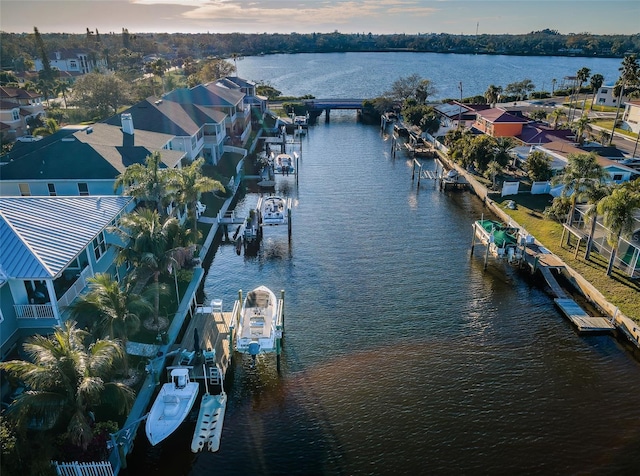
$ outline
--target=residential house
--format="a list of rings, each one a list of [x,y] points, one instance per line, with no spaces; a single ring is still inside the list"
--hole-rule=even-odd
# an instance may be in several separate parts
[[[457,101],[450,101],[446,103],[433,104],[433,107],[440,121],[441,126],[436,135],[439,136],[444,136],[449,130],[458,128],[459,127],[466,127],[474,123],[476,119],[477,113],[473,106],[464,104]]]
[[[216,108],[188,101],[189,89],[180,89],[167,94],[174,98],[178,97],[182,94],[186,97],[180,102],[164,97],[160,99],[152,97],[138,103],[124,111],[124,116],[136,135],[139,131],[147,131],[171,136],[166,147],[171,150],[184,152],[187,159],[191,161],[201,156],[208,162],[215,165],[221,159],[227,137],[226,128],[226,113]],[[122,124],[122,115],[116,115],[104,121],[108,124],[117,125]]]
[[[560,173],[568,163],[568,156],[571,154],[583,154],[594,152],[597,157],[597,161],[609,175],[609,182],[613,182],[619,184],[631,180],[640,175],[640,173],[616,160],[603,156],[604,155],[612,155],[615,148],[580,148],[569,142],[559,140],[529,147],[527,152],[524,147],[518,150],[518,155],[521,160],[525,160],[529,153],[537,150],[544,153],[553,159],[551,167],[555,174]],[[615,157],[623,158],[620,155]]]
[[[42,100],[42,96],[38,93],[19,88],[0,86],[0,130],[2,142],[15,140],[21,137],[30,135],[29,119],[41,116],[45,116],[44,106]]]
[[[593,106],[602,106],[617,107],[619,98],[618,96],[614,95],[615,82],[609,82],[602,85],[597,91],[593,102]],[[622,105],[628,100],[628,96],[622,95]]]
[[[480,131],[493,137],[515,137],[521,134],[524,126],[532,121],[523,117],[512,114],[500,107],[477,111],[477,116],[473,126]]]
[[[171,150],[167,147],[175,136],[154,132],[129,130],[126,120],[124,127],[101,123],[90,126],[68,127],[38,141],[22,143],[18,142],[10,152],[0,158],[0,196],[61,196],[112,195],[120,191],[114,191],[114,181],[130,165],[136,163],[144,163],[146,158],[154,152],[160,152],[163,166],[173,168],[181,166],[181,160],[187,156],[183,151]]]
[[[131,197],[115,196],[33,197],[0,197],[0,295],[0,359],[4,359],[22,339],[30,335],[50,333],[54,326],[62,324],[68,317],[67,308],[80,294],[86,286],[88,279],[98,273],[108,272],[115,276],[127,270],[116,269],[115,262],[119,237],[109,231],[109,227],[117,224],[119,217],[133,208],[134,202]]]
[[[622,116],[623,126],[624,129],[629,130],[637,134],[640,134],[640,100],[636,99],[637,100],[629,100],[624,103],[625,107],[624,112]]]
[[[268,108],[268,98],[256,94],[256,83],[236,76],[228,76],[217,81],[216,84],[229,89],[236,89],[245,94],[244,102],[249,105],[252,111],[252,120],[259,121]]]
[[[105,59],[101,59],[87,50],[79,48],[73,48],[71,49],[61,49],[53,52],[48,55],[49,62],[52,69],[56,69],[62,72],[67,72],[76,75],[82,75],[91,72],[97,68],[107,70],[107,63]],[[36,58],[34,61],[36,72],[43,71],[43,63],[41,58]]]
[[[248,140],[251,130],[251,110],[244,100],[245,94],[237,89],[231,89],[217,85],[214,81],[206,84],[201,84],[189,89],[177,89],[165,95],[163,99],[181,104],[190,104],[219,111],[225,114],[225,127],[227,135],[235,146],[243,146]]]

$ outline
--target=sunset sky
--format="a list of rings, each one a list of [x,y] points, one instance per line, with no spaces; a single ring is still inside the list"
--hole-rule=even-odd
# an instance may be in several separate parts
[[[640,32],[640,0],[520,0],[498,1],[474,0],[441,0],[437,1],[417,0],[0,0],[0,30],[7,32],[33,32],[34,25],[42,32],[84,33],[89,28],[104,33],[113,32],[120,33],[123,27],[132,32],[201,32],[288,33],[327,32],[338,31],[344,33],[442,33],[465,34],[526,33],[547,28],[557,30],[561,33],[631,34]]]

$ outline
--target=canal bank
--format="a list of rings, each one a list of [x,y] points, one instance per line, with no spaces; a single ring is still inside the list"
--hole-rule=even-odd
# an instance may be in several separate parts
[[[555,255],[562,264],[572,284],[576,289],[582,295],[610,318],[618,330],[622,332],[632,345],[640,350],[640,324],[624,314],[613,304],[607,300],[601,292],[565,261]],[[443,152],[439,151],[440,159],[444,161],[450,169],[454,169],[465,178],[474,194],[480,198],[488,209],[505,223],[517,228],[525,230],[500,205],[490,198],[488,189],[471,174],[462,167],[449,159]],[[536,237],[536,243],[541,246],[545,246],[544,243],[540,243]]]

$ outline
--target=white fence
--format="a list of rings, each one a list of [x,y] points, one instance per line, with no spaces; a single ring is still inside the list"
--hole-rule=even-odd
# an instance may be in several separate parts
[[[59,463],[54,461],[52,463],[56,470],[57,475],[62,476],[113,476],[114,474],[112,466],[109,462],[90,462],[88,463],[72,462]]]
[[[546,181],[537,181],[532,183],[531,192],[532,195],[539,194],[549,194],[551,189],[550,182]]]

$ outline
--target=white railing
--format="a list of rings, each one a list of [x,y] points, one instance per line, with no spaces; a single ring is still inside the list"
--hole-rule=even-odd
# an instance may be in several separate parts
[[[34,319],[43,318],[47,319],[51,318],[55,318],[53,307],[49,304],[28,304],[24,305],[14,305],[14,309],[16,314],[17,319]]]
[[[90,277],[91,269],[87,265],[83,270],[78,278],[73,284],[58,301],[58,309],[62,310],[70,305],[82,291],[85,288],[88,277]]]
[[[59,476],[113,476],[114,474],[113,468],[109,462],[90,462],[86,463],[74,462],[66,462],[62,463],[53,461],[52,463],[56,471]]]

